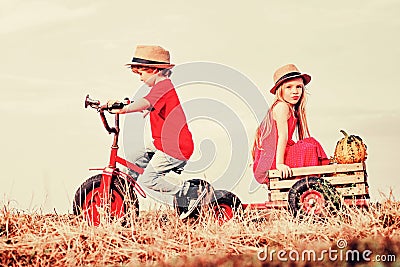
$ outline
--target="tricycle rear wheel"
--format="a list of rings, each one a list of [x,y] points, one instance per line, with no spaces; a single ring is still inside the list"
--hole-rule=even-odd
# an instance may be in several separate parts
[[[230,220],[236,215],[238,215],[242,210],[242,205],[240,199],[234,194],[228,191],[224,190],[215,190],[213,199],[211,207],[212,207],[212,213],[216,221],[221,225]]]

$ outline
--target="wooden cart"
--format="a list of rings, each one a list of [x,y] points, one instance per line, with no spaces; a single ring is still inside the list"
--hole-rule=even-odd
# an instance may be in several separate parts
[[[365,163],[354,163],[352,164],[334,164],[321,166],[317,166],[296,168],[292,168],[293,176],[291,179],[281,179],[279,171],[275,170],[269,171],[270,183],[269,188],[270,190],[269,197],[271,204],[278,204],[284,202],[288,205],[296,212],[299,208],[309,212],[311,208],[319,203],[323,203],[321,197],[325,197],[325,200],[335,200],[329,198],[336,196],[340,197],[340,204],[345,204],[351,206],[368,206],[369,198],[366,167]],[[314,185],[320,183],[320,187],[327,187],[321,189]]]
[[[328,165],[296,168],[292,168],[293,176],[287,179],[282,179],[279,170],[269,170],[269,177],[270,182],[268,187],[269,191],[267,201],[263,203],[241,203],[240,199],[232,193],[224,190],[217,190],[219,202],[216,206],[215,212],[220,216],[220,220],[229,220],[233,215],[236,209],[240,208],[261,209],[284,208],[290,208],[296,216],[299,212],[307,214],[319,214],[328,208],[339,209],[341,205],[355,206],[360,207],[368,207],[370,199],[368,189],[366,166],[365,163],[354,163],[352,164],[332,164]]]

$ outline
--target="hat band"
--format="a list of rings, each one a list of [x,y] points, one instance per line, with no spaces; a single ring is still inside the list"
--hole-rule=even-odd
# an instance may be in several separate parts
[[[150,64],[169,64],[168,62],[164,62],[149,60],[133,57],[132,59],[132,63]]]
[[[282,80],[295,76],[301,75],[301,73],[299,72],[291,72],[289,73],[288,73],[284,75],[277,80],[275,84],[276,84]]]

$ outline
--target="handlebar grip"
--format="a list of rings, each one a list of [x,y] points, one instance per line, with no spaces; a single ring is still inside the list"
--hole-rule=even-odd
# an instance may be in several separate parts
[[[110,110],[115,109],[122,109],[124,107],[124,103],[120,102],[118,102],[114,103],[111,107],[107,108]]]

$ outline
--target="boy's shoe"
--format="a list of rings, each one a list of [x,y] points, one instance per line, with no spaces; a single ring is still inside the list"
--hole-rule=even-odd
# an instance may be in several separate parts
[[[185,181],[183,184],[183,185],[180,191],[179,190],[179,195],[180,197],[184,197],[188,196],[189,190],[191,186],[191,183],[189,181]]]
[[[206,196],[207,190],[208,189],[204,188],[201,193],[197,198],[192,198],[190,199],[187,212],[182,213],[179,218],[182,219],[184,219],[188,217],[195,209],[204,197]]]

